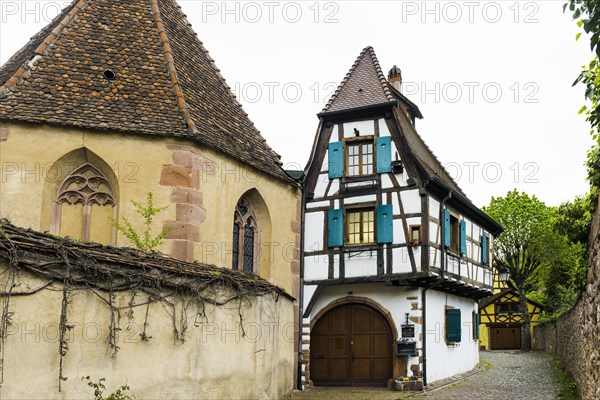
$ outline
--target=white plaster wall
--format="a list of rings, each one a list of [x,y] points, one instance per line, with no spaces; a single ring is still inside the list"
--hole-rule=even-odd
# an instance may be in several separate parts
[[[381,184],[382,188],[390,188],[394,186],[388,174],[381,174]]]
[[[339,125],[337,124],[335,124],[333,128],[332,133],[330,138],[330,142],[334,142],[338,141],[339,131]]]
[[[386,120],[382,118],[378,120],[379,128],[379,132],[380,136],[391,136],[387,125],[385,121]]]
[[[376,200],[376,195],[372,194],[374,195],[369,195],[352,197],[348,197],[344,199],[344,204],[356,204],[370,202],[375,202]]]
[[[430,216],[436,219],[439,219],[439,212],[440,202],[430,196],[429,199],[429,212]]]
[[[426,326],[427,366],[427,384],[473,369],[479,361],[478,343],[472,338],[472,311],[477,311],[477,304],[472,300],[433,290],[429,290],[427,294]],[[445,341],[445,305],[461,310],[461,316],[462,332],[460,345],[455,346],[448,346]]]
[[[329,201],[318,201],[314,202],[307,202],[306,207],[307,210],[318,208],[325,207],[329,206]]]
[[[393,239],[394,243],[398,243],[401,244],[406,243],[406,240],[402,221],[398,219],[394,219],[393,222]]]
[[[315,187],[314,196],[316,199],[321,198],[325,196],[327,187],[329,180],[328,175],[326,174],[320,174]]]
[[[369,252],[355,253],[346,253],[344,257],[345,277],[371,276],[377,274],[377,257],[376,252]]]
[[[328,255],[313,255],[311,256],[304,256],[304,280],[313,280],[328,279]]]
[[[343,124],[344,130],[344,138],[351,137],[355,137],[354,128],[358,129],[360,133],[360,136],[369,136],[374,135],[374,120],[370,120],[356,121],[352,122],[348,122]]]
[[[412,269],[407,247],[401,247],[399,248],[395,248],[392,250],[393,256],[393,273],[408,273],[412,272]],[[420,258],[415,257],[417,262],[420,262]]]
[[[325,248],[323,243],[324,237],[325,212],[313,212],[311,213],[305,213],[304,242],[304,251],[319,251]]]
[[[334,195],[335,194],[339,191],[339,179],[334,179],[331,183],[331,185],[328,191],[327,195],[330,196]]]
[[[430,221],[429,224],[429,233],[430,237],[429,238],[430,242],[434,243],[439,244],[440,240],[439,239],[440,232],[439,231],[439,226],[437,223]]]
[[[417,190],[409,190],[407,191],[401,191],[401,198],[403,205],[405,213],[421,213],[421,201],[420,196]]]

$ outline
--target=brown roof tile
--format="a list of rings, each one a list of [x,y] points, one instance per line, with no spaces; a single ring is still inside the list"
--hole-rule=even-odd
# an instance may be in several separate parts
[[[326,113],[365,107],[376,105],[384,103],[395,102],[396,100],[390,91],[385,77],[372,47],[370,46],[364,48],[339,86],[321,113]]]
[[[121,1],[97,0],[76,0],[62,11],[55,19],[0,68],[0,118],[36,122],[44,122],[151,135],[185,137],[222,152],[275,177],[291,181],[282,169],[279,157],[269,146],[238,103],[175,0],[137,0]],[[112,70],[116,76],[113,82],[104,78],[104,70]]]
[[[322,112],[322,116],[330,113],[389,103],[391,107],[398,101],[402,101],[408,104],[416,117],[423,118],[418,107],[392,86],[385,77],[381,69],[373,48],[369,46],[364,48],[355,62]],[[448,173],[437,158],[416,131],[413,124],[403,112],[395,112],[395,116],[411,153],[428,176],[434,176],[440,179],[448,186],[462,195],[466,198],[465,194]]]

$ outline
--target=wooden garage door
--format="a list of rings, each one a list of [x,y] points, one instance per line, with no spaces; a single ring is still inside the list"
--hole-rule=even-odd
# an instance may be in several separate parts
[[[392,376],[392,332],[384,316],[376,310],[368,306],[355,304],[349,304],[334,308],[319,319],[311,331],[310,354],[310,377],[316,386],[385,386],[387,382]]]
[[[521,348],[521,326],[512,326],[510,327],[490,327],[491,349],[496,350],[517,349]]]

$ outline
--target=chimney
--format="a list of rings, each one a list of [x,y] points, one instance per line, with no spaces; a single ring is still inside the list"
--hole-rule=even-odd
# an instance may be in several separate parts
[[[394,88],[400,92],[402,92],[402,77],[400,68],[398,68],[395,64],[390,70],[388,73],[388,79],[390,83]]]

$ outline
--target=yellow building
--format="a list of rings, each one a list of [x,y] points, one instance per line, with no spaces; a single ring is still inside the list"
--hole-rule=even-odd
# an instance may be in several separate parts
[[[519,294],[515,287],[509,282],[505,283],[500,281],[496,272],[494,279],[494,292],[493,296],[483,299],[479,304],[479,317],[480,321],[479,330],[479,341],[481,349],[492,350],[521,349],[522,315],[519,308]],[[527,300],[528,310],[531,320],[530,329],[533,340],[533,328],[536,324],[540,316],[542,310],[542,306],[534,301]]]
[[[131,201],[143,202],[151,191],[155,206],[169,206],[154,219],[152,236],[167,231],[165,242],[155,250],[182,261],[239,270],[258,275],[297,299],[299,295],[301,200],[300,185],[282,169],[282,163],[243,110],[175,0],[84,1],[75,0],[0,68],[0,218],[7,218],[16,227],[120,247],[134,245],[116,230],[111,221],[129,219],[139,233],[146,228]],[[277,316],[295,316],[296,324],[279,351],[282,357],[293,360],[297,351],[298,305],[288,302]],[[279,396],[291,389],[297,361],[286,363],[284,380],[277,383]],[[158,352],[154,361],[165,359],[167,352]],[[257,367],[273,361],[255,359]],[[182,359],[173,359],[174,364],[183,364]],[[34,303],[22,306],[36,308]]]

